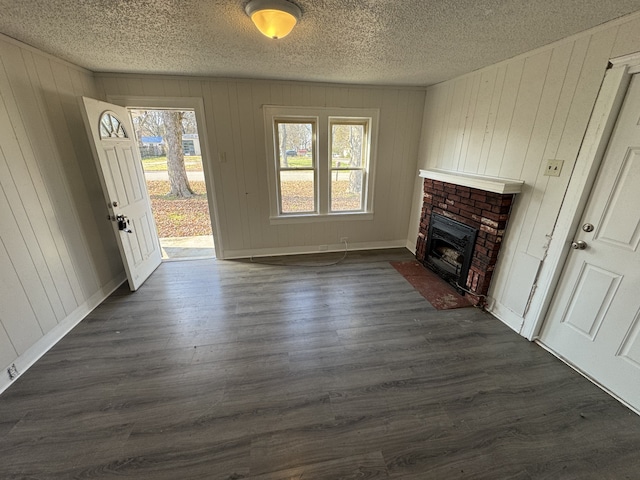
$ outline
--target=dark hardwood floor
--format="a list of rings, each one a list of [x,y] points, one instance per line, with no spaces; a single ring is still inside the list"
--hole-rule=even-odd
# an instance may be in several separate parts
[[[340,265],[319,267],[261,265],[248,262],[205,260],[164,263],[135,295],[122,287],[0,396],[0,479],[132,478],[137,479],[354,479],[359,478],[452,479],[640,479],[640,418],[537,346],[526,341],[491,316],[474,308],[437,311],[387,262],[412,258],[406,249],[364,253],[351,253]],[[328,257],[290,257],[281,261],[313,264],[338,258]]]

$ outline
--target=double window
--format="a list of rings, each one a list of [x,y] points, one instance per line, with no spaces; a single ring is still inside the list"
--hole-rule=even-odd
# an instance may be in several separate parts
[[[372,214],[372,193],[378,111],[373,109],[358,109],[264,106],[266,128],[271,215],[271,220],[308,221],[329,216],[343,217],[360,216],[370,218]]]

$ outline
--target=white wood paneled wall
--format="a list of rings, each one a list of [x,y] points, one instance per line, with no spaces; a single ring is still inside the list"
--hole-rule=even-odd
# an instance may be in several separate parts
[[[575,162],[609,59],[640,50],[640,19],[635,15],[626,20],[618,21],[521,56],[431,87],[427,91],[418,168],[436,167],[448,170],[525,180],[524,190],[517,198],[489,294],[495,301],[493,312],[518,331],[522,325],[538,271],[544,259]],[[543,176],[547,159],[560,159],[565,161],[560,178]],[[417,233],[419,210],[420,187],[417,181],[409,237]]]
[[[98,217],[106,216],[106,206],[102,205],[97,174],[88,146],[77,99],[79,95],[95,96],[97,92],[92,74],[4,37],[0,37],[0,367],[5,367],[0,374],[0,391],[8,382],[6,367],[15,362],[20,372],[42,354],[99,301],[122,275],[122,267],[108,222],[99,222]]]
[[[424,104],[425,89],[369,87],[254,80],[115,75],[97,74],[97,80],[104,96],[199,97],[204,98],[211,158],[204,158],[213,173],[222,242],[226,258],[253,255],[318,251],[319,245],[328,245],[330,249],[340,249],[339,237],[347,236],[352,248],[392,246],[404,246],[406,242],[406,227],[410,212]],[[373,220],[341,221],[279,225],[270,225],[266,157],[262,105],[295,105],[380,108],[380,115]],[[226,163],[218,162],[220,152],[226,155]]]

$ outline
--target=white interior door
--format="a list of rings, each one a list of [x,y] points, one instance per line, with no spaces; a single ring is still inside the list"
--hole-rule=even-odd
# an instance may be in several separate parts
[[[153,217],[140,157],[128,111],[124,108],[89,98],[83,97],[85,123],[100,175],[114,230],[131,291],[136,291],[161,263],[161,250]]]
[[[640,73],[633,77],[578,231],[569,257],[541,335],[540,341],[635,408],[640,411],[640,135]]]

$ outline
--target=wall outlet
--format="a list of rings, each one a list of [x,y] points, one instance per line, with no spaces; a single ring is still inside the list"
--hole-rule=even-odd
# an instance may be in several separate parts
[[[340,243],[347,243],[348,241],[348,237],[344,236],[346,237],[340,237]]]
[[[544,176],[556,176],[556,177],[560,176],[564,160],[552,159],[547,160],[547,165],[545,171]]]
[[[12,364],[7,370],[8,375],[10,380],[12,380],[16,378],[19,374],[19,373],[15,364]]]

